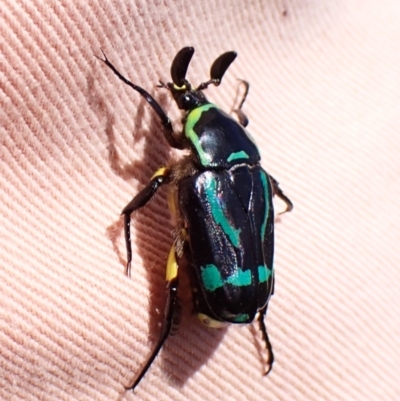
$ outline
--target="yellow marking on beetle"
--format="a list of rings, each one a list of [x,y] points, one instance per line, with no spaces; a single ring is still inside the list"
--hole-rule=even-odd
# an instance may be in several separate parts
[[[182,228],[181,231],[181,233],[183,240],[188,241],[189,239],[188,234],[186,228]]]
[[[176,199],[177,195],[177,191],[172,188],[171,188],[167,196],[167,202],[170,213],[173,219],[174,218],[175,219],[177,215]]]
[[[230,323],[226,322],[215,320],[206,315],[202,313],[198,313],[197,316],[202,323],[206,326],[212,328],[216,328],[216,329],[225,327],[226,326]]]
[[[161,167],[155,172],[151,178],[152,181],[153,179],[161,176],[165,176],[168,175],[169,171],[170,170],[166,167]]]
[[[186,84],[185,84],[180,87],[178,85],[174,84],[173,87],[174,90],[180,91],[187,90],[187,88]]]
[[[178,274],[178,265],[176,259],[175,252],[175,248],[173,244],[168,255],[168,256],[166,268],[166,281],[169,282],[176,278]]]

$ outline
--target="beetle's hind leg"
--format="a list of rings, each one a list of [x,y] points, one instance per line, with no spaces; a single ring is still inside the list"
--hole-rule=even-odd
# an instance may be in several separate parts
[[[268,334],[266,329],[265,320],[268,304],[266,306],[259,311],[258,318],[259,327],[262,335],[262,338],[265,344],[267,352],[267,362],[266,360],[267,367],[264,373],[264,375],[266,375],[271,371],[274,360],[274,356]]]
[[[176,245],[173,245],[168,256],[166,268],[167,299],[161,331],[159,338],[151,354],[135,379],[132,385],[125,389],[132,390],[137,386],[148,370],[160,351],[167,338],[176,331],[180,321],[181,313],[181,308],[177,294],[178,288],[178,269]],[[147,186],[135,196],[123,210],[122,212],[125,218],[125,235],[127,250],[127,270],[130,271],[130,267],[132,254],[131,248],[130,225],[130,216],[132,212],[146,205],[162,185],[173,182],[175,173],[173,167],[169,168],[163,167],[158,170],[153,176]]]
[[[278,182],[275,178],[270,175],[269,174],[270,181],[272,186],[273,194],[274,195],[278,196],[286,205],[286,209],[278,214],[282,214],[287,212],[290,212],[293,208],[293,204],[289,198],[285,195],[280,187]]]
[[[147,204],[161,186],[170,182],[171,171],[167,168],[163,167],[158,170],[153,176],[147,186],[140,191],[125,207],[121,213],[121,215],[124,215],[124,227],[125,237],[127,256],[127,261],[126,274],[130,277],[132,255],[131,240],[131,232],[130,228],[131,220],[131,214],[136,210],[142,207]]]
[[[176,260],[175,247],[172,245],[168,258],[166,270],[167,288],[168,295],[160,337],[154,349],[148,358],[145,364],[135,379],[132,385],[125,388],[128,390],[132,390],[137,386],[148,370],[161,349],[164,343],[170,334],[176,330],[180,320],[181,314],[181,309],[177,295],[178,285],[178,265]]]
[[[248,126],[249,120],[248,118],[242,110],[243,105],[247,97],[249,90],[249,84],[247,81],[243,80],[239,80],[241,85],[242,84],[243,84],[245,88],[245,90],[243,94],[238,108],[233,110],[232,112],[236,114],[238,117],[240,124],[244,127]]]

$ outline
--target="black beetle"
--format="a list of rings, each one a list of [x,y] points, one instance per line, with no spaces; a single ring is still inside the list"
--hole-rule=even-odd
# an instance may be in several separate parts
[[[178,260],[186,259],[190,265],[194,306],[200,320],[209,327],[222,327],[229,323],[244,324],[252,322],[256,315],[268,353],[268,373],[272,367],[273,355],[264,320],[270,298],[274,291],[273,255],[274,247],[274,215],[272,197],[277,194],[286,204],[286,212],[293,208],[291,201],[284,195],[276,180],[261,167],[259,150],[245,129],[248,121],[241,109],[248,93],[249,85],[243,80],[246,90],[237,112],[239,122],[207,100],[203,92],[211,84],[218,86],[225,72],[236,57],[236,52],[227,52],[218,57],[211,66],[210,79],[194,89],[186,79],[186,73],[195,49],[191,47],[185,47],[176,54],[171,66],[172,83],[161,83],[157,86],[169,90],[180,109],[184,111],[183,132],[175,134],[170,120],[155,99],[145,90],[129,81],[114,67],[103,53],[104,59],[100,59],[124,82],[143,96],[160,118],[166,140],[172,148],[189,150],[189,154],[173,166],[160,168],[153,176],[147,186],[136,195],[123,210],[127,255],[127,271],[129,275],[132,255],[131,246],[130,219],[131,213],[147,204],[162,185],[171,184],[172,211],[176,214],[177,226],[167,263],[166,274],[168,297],[162,329],[159,341],[142,369],[129,389],[134,389],[148,370],[173,328],[179,321],[179,305],[177,296],[178,280]]]

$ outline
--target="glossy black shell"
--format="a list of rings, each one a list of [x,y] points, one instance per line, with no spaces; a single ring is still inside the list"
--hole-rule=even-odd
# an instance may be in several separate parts
[[[274,244],[272,196],[271,185],[267,174],[258,163],[253,165],[237,164],[228,169],[212,170],[201,172],[180,182],[178,192],[179,206],[189,238],[195,286],[194,297],[197,311],[218,320],[235,323],[247,323],[252,321],[257,311],[266,305],[273,291],[273,256]]]

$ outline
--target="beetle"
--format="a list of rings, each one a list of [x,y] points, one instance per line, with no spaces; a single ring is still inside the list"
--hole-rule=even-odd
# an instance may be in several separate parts
[[[236,113],[239,119],[233,118],[207,99],[203,91],[210,85],[219,86],[226,71],[237,55],[233,50],[219,56],[213,63],[210,70],[210,79],[193,88],[186,78],[187,69],[194,53],[194,47],[183,47],[174,58],[170,70],[172,82],[165,83],[160,80],[158,87],[168,90],[179,108],[184,112],[182,133],[174,132],[171,121],[158,102],[143,88],[132,83],[121,74],[108,59],[104,52],[102,60],[119,79],[136,91],[147,101],[160,119],[166,141],[172,148],[189,150],[188,154],[175,164],[158,169],[148,183],[123,209],[125,235],[127,254],[127,272],[130,276],[132,255],[130,224],[131,214],[148,203],[162,185],[170,184],[171,210],[176,216],[177,226],[166,266],[167,300],[161,332],[158,342],[131,386],[126,389],[134,389],[146,373],[173,329],[179,324],[178,279],[179,264],[183,259],[189,263],[194,307],[200,320],[207,326],[214,328],[222,327],[230,323],[245,324],[252,322],[256,316],[267,352],[267,367],[265,374],[270,372],[274,359],[265,321],[269,300],[274,291],[273,253],[274,249],[274,214],[272,198],[275,194],[286,203],[285,213],[293,209],[292,203],[279,186],[278,182],[261,167],[258,148],[246,130],[248,120],[242,110],[250,85],[244,80],[245,92]]]

